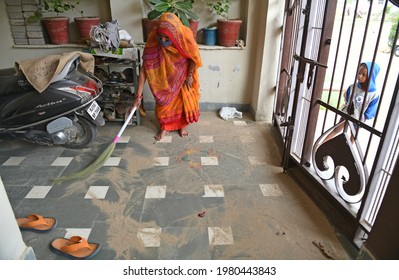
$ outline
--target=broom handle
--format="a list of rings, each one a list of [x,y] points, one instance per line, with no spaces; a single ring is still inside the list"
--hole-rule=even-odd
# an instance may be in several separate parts
[[[115,138],[113,142],[116,143],[117,143],[123,132],[127,126],[136,110],[136,107],[133,107],[128,117],[125,121],[122,127]]]

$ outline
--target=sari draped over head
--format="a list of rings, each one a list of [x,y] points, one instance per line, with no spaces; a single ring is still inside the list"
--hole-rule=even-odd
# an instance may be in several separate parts
[[[202,66],[199,50],[191,29],[183,25],[178,17],[171,13],[164,13],[159,19],[157,27],[149,35],[143,54],[143,64],[149,86],[156,101],[155,114],[161,126],[161,130],[165,130],[169,131],[182,129],[190,123],[197,122],[200,115],[199,102],[200,97],[198,67]],[[190,60],[195,64],[193,75],[193,84],[189,89],[185,82],[188,72],[188,64]],[[168,36],[172,44],[168,46],[162,46],[159,42],[157,37],[161,34]]]

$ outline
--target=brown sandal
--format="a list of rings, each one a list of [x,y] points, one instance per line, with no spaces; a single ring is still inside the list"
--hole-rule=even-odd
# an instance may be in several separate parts
[[[18,225],[21,230],[27,230],[37,232],[46,232],[52,229],[57,225],[57,221],[56,218],[50,217],[44,217],[40,215],[34,214],[30,214],[32,215],[29,215],[25,218],[17,218],[16,220]]]
[[[60,238],[54,239],[50,245],[51,249],[55,252],[73,259],[89,259],[99,252],[101,246],[97,243],[90,243],[85,239],[79,236],[73,236],[69,239],[65,238]]]

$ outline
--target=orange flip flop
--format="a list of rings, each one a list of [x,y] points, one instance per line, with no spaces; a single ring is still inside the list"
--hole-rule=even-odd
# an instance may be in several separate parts
[[[54,228],[57,224],[57,222],[56,218],[50,217],[44,217],[40,215],[36,214],[31,214],[24,218],[17,218],[16,220],[18,225],[21,230],[27,230],[37,232],[46,232]]]
[[[57,253],[73,259],[89,259],[99,252],[101,246],[97,243],[90,243],[85,239],[79,236],[73,236],[69,239],[65,238],[58,238],[53,240],[50,246],[53,251]]]

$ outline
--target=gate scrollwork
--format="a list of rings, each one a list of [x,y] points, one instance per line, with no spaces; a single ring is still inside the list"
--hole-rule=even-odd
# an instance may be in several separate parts
[[[315,171],[320,178],[324,180],[333,180],[338,193],[347,203],[356,203],[360,201],[364,195],[367,175],[366,168],[363,166],[359,151],[355,143],[352,143],[349,129],[344,131],[333,138],[326,141],[327,136],[341,123],[339,123],[321,135],[315,143],[313,148],[312,155],[313,166]]]

